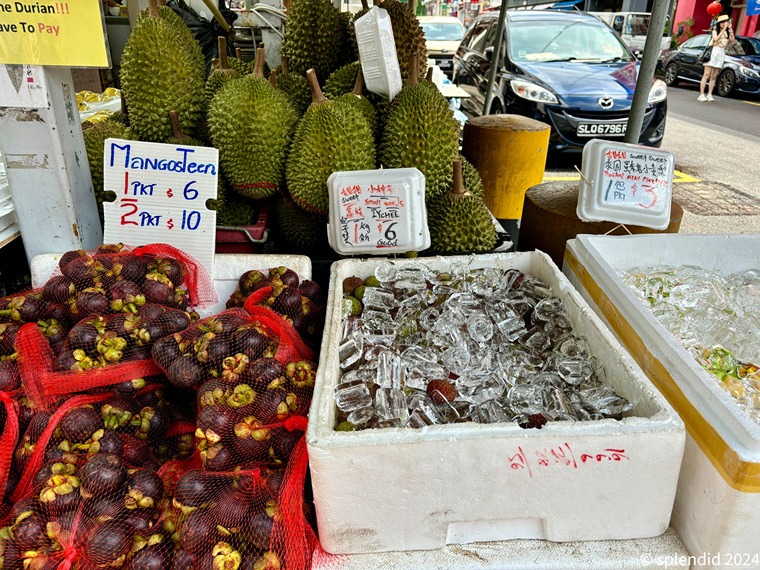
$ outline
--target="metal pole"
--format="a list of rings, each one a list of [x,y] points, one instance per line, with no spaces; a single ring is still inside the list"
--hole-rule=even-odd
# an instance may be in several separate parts
[[[641,62],[624,141],[627,143],[638,144],[640,135],[647,101],[651,87],[657,60],[661,50],[660,46],[669,4],[669,0],[654,0],[643,56]]]
[[[489,114],[491,105],[493,98],[493,90],[501,54],[501,47],[504,41],[504,37],[505,21],[506,17],[508,0],[502,0],[499,9],[499,16],[496,37],[496,44],[492,53],[491,66],[490,66],[483,111],[483,115]]]

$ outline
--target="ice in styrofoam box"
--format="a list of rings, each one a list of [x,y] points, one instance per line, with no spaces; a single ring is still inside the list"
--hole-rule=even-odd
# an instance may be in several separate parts
[[[266,271],[270,268],[284,266],[294,271],[303,279],[311,279],[311,261],[309,257],[297,255],[242,254],[215,254],[214,273],[212,280],[217,296],[217,302],[212,305],[198,309],[198,314],[202,317],[212,316],[225,310],[227,301],[238,286],[238,281],[241,275],[247,271],[252,270]],[[33,257],[30,267],[33,287],[42,287],[57,269],[61,254],[43,254]]]
[[[652,381],[668,398],[684,420],[689,431],[673,514],[673,525],[693,556],[705,552],[743,553],[755,557],[760,556],[760,543],[757,539],[757,530],[760,526],[760,426],[751,420],[734,401],[656,318],[619,276],[619,272],[642,266],[691,265],[728,274],[757,268],[760,257],[760,235],[693,235],[664,234],[660,235],[614,236],[581,235],[568,241],[563,272],[624,343]]]
[[[399,93],[402,87],[402,81],[390,16],[385,9],[374,6],[368,13],[356,20],[354,24],[364,82],[368,90],[391,100]]]
[[[559,541],[620,539],[658,536],[667,529],[683,450],[684,434],[683,423],[548,257],[540,251],[475,256],[395,260],[400,265],[423,263],[434,270],[444,271],[455,262],[475,267],[513,268],[546,282],[562,300],[575,334],[585,336],[608,375],[609,384],[635,407],[623,419],[588,422],[550,422],[541,429],[521,429],[516,423],[484,424],[468,423],[346,432],[335,431],[336,409],[333,388],[341,380],[338,352],[343,279],[352,276],[367,278],[384,259],[338,261],[331,268],[327,321],[307,435],[313,489],[321,544],[330,553],[349,553],[436,549],[445,545],[516,538],[533,538]]]

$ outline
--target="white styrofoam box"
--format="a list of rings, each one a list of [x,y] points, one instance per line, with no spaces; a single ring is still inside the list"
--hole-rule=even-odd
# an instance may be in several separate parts
[[[355,21],[354,25],[364,81],[368,90],[392,100],[400,91],[402,87],[402,81],[390,16],[385,9],[374,6],[367,13]]]
[[[215,254],[214,273],[213,280],[218,302],[198,310],[201,317],[211,316],[225,310],[227,301],[236,288],[240,275],[249,270],[266,270],[273,267],[285,266],[293,270],[303,278],[311,279],[311,259],[305,256],[295,255],[245,254]],[[30,268],[32,280],[32,286],[36,288],[43,286],[56,270],[62,253],[56,254],[46,254],[35,256],[32,260]]]
[[[760,542],[757,538],[757,530],[760,526],[760,429],[719,386],[714,376],[704,370],[617,275],[617,271],[627,271],[635,267],[692,265],[732,273],[757,267],[760,256],[760,235],[693,235],[659,234],[628,236],[599,236],[581,235],[568,243],[565,255],[564,272],[594,309],[604,318],[656,386],[662,391],[684,420],[688,433],[686,448],[673,514],[673,524],[691,553],[695,555],[705,552],[739,553],[760,556]]]
[[[515,423],[434,425],[421,429],[395,428],[347,432],[335,432],[336,409],[332,390],[340,380],[338,353],[342,280],[349,276],[368,277],[382,260],[343,260],[332,264],[325,333],[306,437],[321,545],[329,552],[341,554],[405,550],[430,550],[449,544],[525,538],[565,541],[639,538],[661,535],[668,527],[684,445],[684,424],[547,256],[541,252],[397,260],[400,265],[423,263],[441,271],[457,261],[478,267],[514,268],[547,282],[563,300],[575,334],[585,336],[605,368],[611,385],[635,407],[622,421],[552,422],[540,430],[524,430]]]

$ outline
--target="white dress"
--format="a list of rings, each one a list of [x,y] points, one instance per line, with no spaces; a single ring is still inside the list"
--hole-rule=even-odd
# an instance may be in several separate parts
[[[710,59],[705,65],[719,69],[723,67],[725,59],[725,48],[717,46],[713,46]]]

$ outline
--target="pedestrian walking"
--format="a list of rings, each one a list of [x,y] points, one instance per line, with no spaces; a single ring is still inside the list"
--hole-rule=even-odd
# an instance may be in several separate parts
[[[697,100],[701,102],[708,101],[715,101],[712,95],[719,72],[723,66],[725,57],[725,49],[729,42],[734,42],[734,36],[731,20],[728,15],[724,14],[719,16],[716,20],[711,33],[711,38],[708,48],[712,48],[710,58],[708,62],[704,64],[704,72],[700,82],[700,94]],[[704,93],[709,78],[709,87],[707,97]]]

